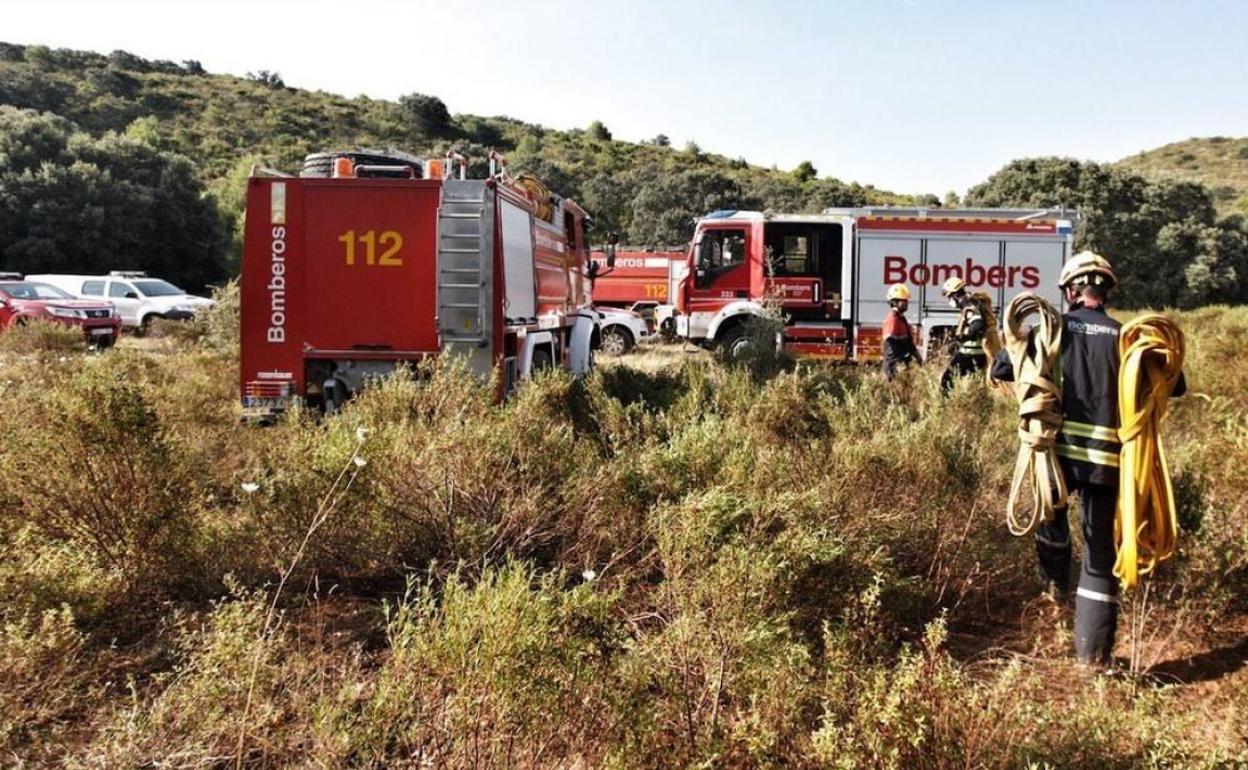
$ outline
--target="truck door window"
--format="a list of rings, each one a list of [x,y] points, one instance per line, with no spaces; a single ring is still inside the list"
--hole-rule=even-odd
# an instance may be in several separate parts
[[[103,296],[104,292],[104,281],[85,281],[82,286],[81,291],[83,295],[99,296]]]
[[[114,281],[109,284],[109,296],[115,298],[125,298],[127,292],[132,290],[128,284],[121,282]]]
[[[817,275],[819,258],[811,225],[803,223],[768,223],[765,230],[765,244],[770,261],[768,267],[775,276],[810,276]]]
[[[704,231],[699,247],[698,265],[702,269],[720,271],[745,262],[745,230],[719,230]]]
[[[800,235],[786,235],[783,240],[783,249],[780,267],[785,274],[805,274],[813,272],[811,262],[810,238],[806,234]]]

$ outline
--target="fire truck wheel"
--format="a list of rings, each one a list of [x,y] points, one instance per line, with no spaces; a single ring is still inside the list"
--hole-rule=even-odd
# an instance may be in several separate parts
[[[419,177],[422,168],[414,158],[398,153],[344,151],[312,153],[306,156],[300,177],[324,178],[331,177],[335,160],[340,157],[346,157],[356,164],[391,166],[395,165],[410,166],[416,169]]]
[[[553,362],[550,351],[545,347],[534,347],[532,354],[530,369],[531,373],[552,368]]]
[[[634,345],[631,334],[621,326],[611,326],[604,330],[602,334],[601,350],[604,355],[619,356],[628,352]]]
[[[722,357],[729,362],[737,362],[748,358],[755,347],[755,342],[747,335],[745,325],[738,323],[725,331],[718,345],[718,349]]]

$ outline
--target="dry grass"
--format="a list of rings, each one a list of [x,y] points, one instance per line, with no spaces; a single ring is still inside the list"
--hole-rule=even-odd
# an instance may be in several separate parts
[[[1177,404],[1167,432],[1187,529],[1180,554],[1157,581],[1141,649],[1149,677],[1088,679],[1070,662],[1070,611],[1039,599],[1030,544],[1005,535],[1001,512],[1014,452],[1010,404],[967,382],[944,401],[935,369],[910,371],[890,385],[873,369],[786,364],[769,373],[728,369],[703,352],[652,346],[603,365],[584,383],[547,375],[502,406],[453,364],[389,380],[321,423],[297,413],[268,430],[237,425],[229,309],[180,335],[129,343],[104,355],[12,354],[0,364],[6,440],[0,447],[0,753],[10,765],[86,767],[906,767],[1232,767],[1246,762],[1244,657],[1248,433],[1242,309],[1211,308],[1179,315],[1191,338],[1191,396]],[[1125,617],[1118,654],[1131,652]],[[333,485],[345,466],[355,481]]]

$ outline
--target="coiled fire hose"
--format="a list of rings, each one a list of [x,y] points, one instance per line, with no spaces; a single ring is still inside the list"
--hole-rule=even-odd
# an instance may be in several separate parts
[[[1181,374],[1185,351],[1184,335],[1175,323],[1160,315],[1150,314],[1133,319],[1122,327],[1119,338],[1121,365],[1119,378],[1120,450],[1119,502],[1115,530],[1117,557],[1114,572],[1124,590],[1137,584],[1140,576],[1148,574],[1159,564],[1173,555],[1178,535],[1177,514],[1172,483],[1160,435],[1160,424],[1166,413],[1170,396]]]
[[[1014,395],[1018,402],[1020,448],[1015,468],[1006,514],[1008,530],[1017,537],[1031,533],[1040,523],[1052,520],[1054,513],[1066,506],[1068,491],[1055,449],[1057,436],[1062,422],[1061,389],[1053,378],[1053,372],[1060,358],[1061,318],[1057,311],[1042,298],[1032,292],[1024,292],[1013,298],[1006,311],[1005,346],[1014,370]],[[1024,486],[1029,486],[1032,502],[1029,518],[1023,521],[1017,510]],[[1037,320],[1030,335],[1022,323],[1033,315]]]

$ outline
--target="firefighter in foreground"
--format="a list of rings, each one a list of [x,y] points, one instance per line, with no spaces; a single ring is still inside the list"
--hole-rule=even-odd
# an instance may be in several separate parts
[[[1062,316],[1060,372],[1055,372],[1061,393],[1062,420],[1055,448],[1068,489],[1079,494],[1082,511],[1082,532],[1085,546],[1075,603],[1075,646],[1078,659],[1089,664],[1109,663],[1117,626],[1118,581],[1113,573],[1116,560],[1115,519],[1119,487],[1119,335],[1121,324],[1106,313],[1106,304],[1117,280],[1109,262],[1099,255],[1084,250],[1066,263],[1058,281],[1070,309]],[[1068,512],[1064,507],[1034,531],[1039,565],[1056,598],[1064,597],[1069,591],[1071,546]],[[995,357],[991,374],[994,379],[1013,382],[1015,373],[1005,350]],[[1181,375],[1171,395],[1180,395],[1187,389]]]
[[[954,335],[952,356],[941,380],[942,393],[948,396],[953,389],[955,378],[985,371],[988,362],[985,347],[985,339],[988,329],[988,325],[979,302],[971,296],[963,279],[955,276],[948,279],[942,286],[942,293],[959,313]]]
[[[910,325],[905,315],[910,297],[909,289],[903,284],[898,283],[891,286],[886,295],[890,309],[883,323],[883,367],[886,378],[891,381],[894,377],[898,368],[914,363],[921,365],[922,361],[914,341]]]

